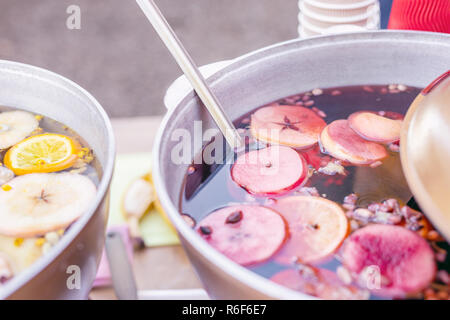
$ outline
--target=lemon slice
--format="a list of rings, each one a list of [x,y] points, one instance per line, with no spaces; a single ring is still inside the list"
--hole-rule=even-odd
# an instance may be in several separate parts
[[[33,173],[44,173],[60,171],[71,167],[78,158],[77,154],[80,149],[79,144],[72,139],[66,136],[58,134],[42,134],[28,138],[17,144],[8,151],[4,158],[4,164],[17,175]]]

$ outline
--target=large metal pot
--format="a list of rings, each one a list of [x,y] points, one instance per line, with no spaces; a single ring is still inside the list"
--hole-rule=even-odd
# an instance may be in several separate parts
[[[261,105],[289,95],[315,88],[367,84],[401,83],[412,86],[423,87],[450,66],[450,35],[414,32],[379,31],[381,32],[360,33],[321,37],[304,40],[294,40],[262,49],[239,58],[229,66],[209,78],[209,82],[231,118],[236,118]],[[271,298],[295,299],[312,297],[282,287],[236,264],[219,253],[202,240],[181,218],[178,211],[181,188],[188,164],[183,165],[175,164],[171,161],[171,150],[180,141],[171,138],[176,128],[183,128],[193,133],[195,120],[203,120],[203,130],[214,127],[213,122],[192,91],[174,108],[168,112],[159,131],[153,153],[154,178],[157,191],[163,206],[179,233],[183,245],[207,291],[212,298],[233,299],[248,299]],[[198,153],[201,149],[195,149],[193,153]]]
[[[96,274],[97,268],[103,247],[108,208],[108,191],[113,169],[115,150],[114,140],[111,125],[105,112],[97,101],[90,94],[73,82],[52,72],[28,65],[7,61],[0,61],[0,105],[15,107],[48,116],[69,126],[84,138],[93,149],[103,171],[97,194],[89,209],[79,220],[74,223],[59,243],[47,254],[41,258],[26,270],[15,277],[0,289],[0,298],[21,299],[86,299]],[[76,277],[80,275],[79,282],[71,276]]]

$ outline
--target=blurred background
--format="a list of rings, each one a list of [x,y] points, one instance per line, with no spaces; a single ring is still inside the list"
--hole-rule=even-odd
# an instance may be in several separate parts
[[[164,114],[163,97],[166,89],[181,73],[134,0],[0,0],[0,58],[27,63],[52,70],[75,81],[93,94],[112,117],[123,117]],[[298,13],[297,0],[155,0],[198,65],[235,57],[261,47],[297,37]],[[66,21],[69,16],[66,12],[69,5],[78,5],[81,9],[81,30],[69,30],[66,26]],[[391,0],[381,0],[382,10],[387,11]],[[382,27],[387,19],[386,13],[382,18]]]

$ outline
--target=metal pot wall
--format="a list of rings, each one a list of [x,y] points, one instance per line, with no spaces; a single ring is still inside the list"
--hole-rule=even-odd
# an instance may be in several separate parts
[[[228,115],[234,119],[259,106],[283,97],[316,88],[368,84],[380,84],[399,83],[424,88],[429,82],[448,69],[450,65],[450,35],[415,32],[380,31],[378,32],[358,33],[289,41],[256,51],[239,58],[232,64],[209,78],[209,82],[224,106]],[[185,173],[189,164],[180,165],[171,162],[171,151],[180,140],[171,138],[176,129],[182,128],[194,133],[194,120],[202,120],[203,130],[214,127],[214,123],[192,91],[174,108],[170,110],[164,119],[155,143],[153,155],[154,177],[157,191],[163,206],[178,231],[183,244],[200,278],[209,294],[213,298],[230,299],[250,299],[269,298],[298,299],[311,297],[282,287],[236,264],[216,251],[200,238],[181,218],[178,211],[180,194]],[[199,153],[200,149],[192,150],[193,154]]]
[[[0,290],[0,298],[19,299],[83,299],[87,297],[96,274],[103,247],[108,208],[108,192],[114,164],[115,148],[111,125],[105,112],[97,101],[86,91],[68,79],[46,70],[23,64],[7,61],[0,61],[0,105],[15,107],[47,116],[65,124],[76,131],[91,147],[102,168],[102,175],[95,200],[81,218],[73,224],[61,240],[49,253],[42,257],[30,267],[9,281]],[[76,282],[71,282],[70,276],[75,275],[79,269],[79,288]]]

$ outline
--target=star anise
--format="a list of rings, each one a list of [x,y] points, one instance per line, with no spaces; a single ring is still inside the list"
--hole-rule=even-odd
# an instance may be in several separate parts
[[[286,115],[283,120],[283,122],[275,122],[275,124],[278,124],[282,126],[281,131],[286,130],[284,129],[289,129],[297,131],[300,131],[300,128],[295,125],[301,122],[291,122],[289,118]]]
[[[48,199],[49,195],[45,193],[44,189],[42,189],[40,195],[35,198],[39,201],[43,201],[47,203],[50,201]]]

